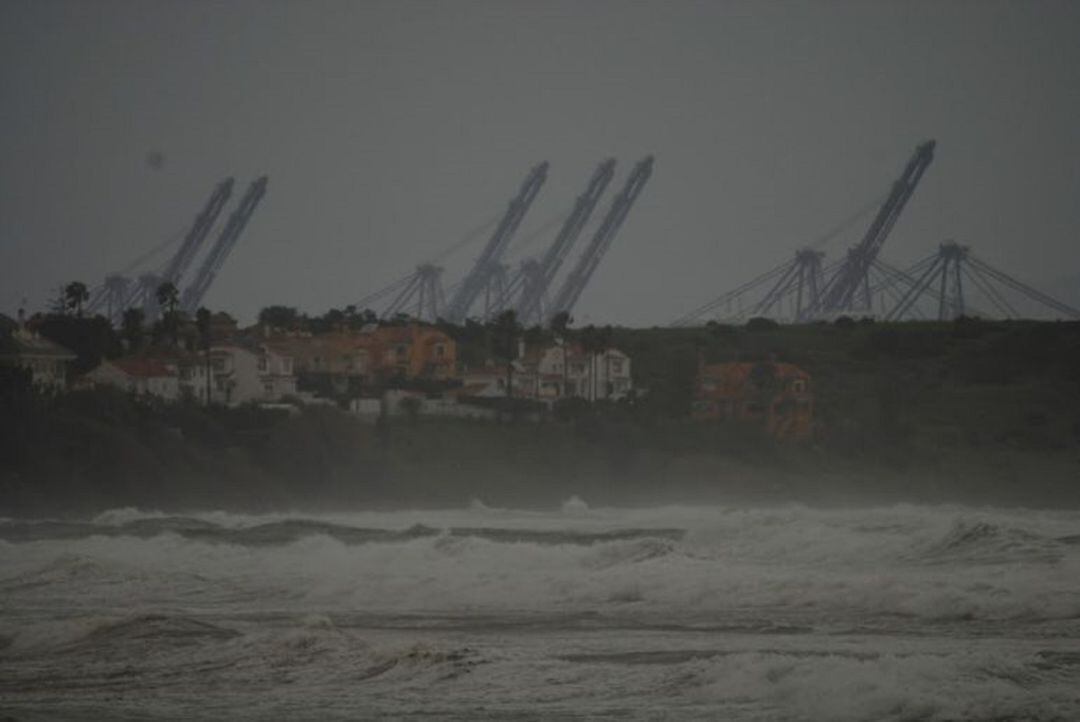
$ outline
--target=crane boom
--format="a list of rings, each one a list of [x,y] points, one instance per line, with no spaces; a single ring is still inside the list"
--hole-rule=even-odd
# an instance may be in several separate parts
[[[609,247],[631,208],[651,175],[653,166],[653,157],[649,156],[637,163],[628,177],[621,191],[614,199],[608,212],[572,271],[563,282],[552,304],[549,317],[561,312],[571,311]]]
[[[231,196],[234,180],[230,176],[218,184],[186,235],[180,247],[166,265],[161,275],[161,281],[177,284],[192,262],[226,204]]]
[[[534,318],[540,321],[542,299],[553,281],[569,252],[579,237],[613,176],[616,163],[615,159],[609,157],[595,169],[584,192],[578,196],[571,214],[567,218],[552,244],[539,261],[530,263],[522,268],[523,288],[515,309],[518,318],[524,321]]]
[[[510,241],[546,179],[548,163],[542,162],[531,169],[522,184],[517,195],[511,200],[506,211],[473,267],[463,280],[449,303],[446,314],[447,320],[456,323],[462,323],[466,318],[470,308],[476,300],[484,291],[493,274],[498,271],[501,259],[508,246]]]
[[[844,263],[831,280],[821,296],[819,307],[808,309],[808,313],[823,312],[827,314],[850,309],[859,290],[866,287],[867,274],[902,211],[914,192],[922,176],[933,160],[936,141],[930,140],[918,146],[860,242],[850,250]]]
[[[194,279],[184,290],[180,304],[182,309],[189,314],[197,309],[219,270],[224,263],[261,200],[265,194],[268,180],[267,176],[263,176],[252,182],[238,205],[229,218],[214,244],[203,261]]]

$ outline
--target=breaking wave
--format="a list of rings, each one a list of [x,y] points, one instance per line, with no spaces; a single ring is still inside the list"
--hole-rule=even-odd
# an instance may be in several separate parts
[[[0,519],[0,699],[23,699],[34,714],[50,699],[98,700],[81,717],[146,717],[146,699],[187,699],[180,707],[154,708],[165,718],[307,718],[400,717],[403,709],[434,718],[503,719],[525,710],[540,716],[590,716],[791,719],[1071,719],[1079,717],[1080,656],[1070,644],[1080,631],[1080,512],[898,506],[872,509],[678,507],[611,509],[572,504],[546,512],[490,508],[476,502],[463,509],[249,516],[219,512],[178,515],[122,509],[85,521]],[[232,707],[203,710],[201,689],[230,689]]]

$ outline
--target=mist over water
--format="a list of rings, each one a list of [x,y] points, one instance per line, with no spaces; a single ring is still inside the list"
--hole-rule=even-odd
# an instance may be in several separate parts
[[[489,508],[479,501],[461,509],[253,516],[214,512],[182,516],[120,508],[83,522],[0,520],[0,711],[20,719],[50,718],[350,718],[373,716],[491,719],[551,717],[802,719],[1076,719],[1080,710],[1080,512],[899,505],[864,509],[694,507],[594,508],[573,499],[549,512]]]

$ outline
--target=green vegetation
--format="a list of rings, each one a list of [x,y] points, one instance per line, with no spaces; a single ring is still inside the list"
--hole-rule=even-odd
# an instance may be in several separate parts
[[[785,501],[953,500],[1034,505],[1080,504],[1080,323],[958,321],[949,323],[881,324],[843,319],[835,323],[790,327],[755,321],[740,327],[563,329],[577,343],[618,348],[631,355],[637,395],[629,402],[593,405],[570,399],[537,424],[524,413],[508,413],[502,422],[435,420],[412,414],[371,426],[333,408],[313,406],[292,415],[279,410],[207,408],[188,403],[168,407],[104,390],[42,396],[10,368],[0,382],[0,397],[7,429],[0,450],[0,514],[116,506],[268,508],[390,504],[462,504],[474,497],[492,505],[554,504],[574,493],[594,503],[746,498]],[[751,427],[689,420],[697,363],[763,359],[792,362],[812,374],[817,430],[812,443],[780,444]],[[518,335],[535,344],[551,339],[551,331],[518,328],[505,319],[496,324],[441,325],[460,342],[459,357],[479,359],[509,354]],[[48,318],[49,335],[79,351],[80,360],[115,350],[121,339],[94,319],[65,315]],[[202,314],[200,347],[205,347],[209,316]]]

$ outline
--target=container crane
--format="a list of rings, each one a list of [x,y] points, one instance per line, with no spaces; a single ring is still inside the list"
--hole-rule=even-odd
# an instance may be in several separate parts
[[[146,318],[152,321],[161,314],[156,294],[159,286],[164,283],[170,283],[178,287],[183,276],[191,264],[231,196],[234,180],[230,176],[216,186],[210,198],[195,219],[194,224],[185,236],[180,246],[167,263],[160,274],[144,274],[139,280],[136,297],[141,296],[142,304]]]
[[[180,304],[182,310],[191,315],[198,308],[217,273],[221,268],[266,192],[268,177],[264,175],[252,182],[239,204],[230,216],[220,234],[201,264],[195,277],[182,293]]]
[[[510,202],[506,211],[473,267],[463,280],[449,302],[446,312],[446,318],[453,323],[462,323],[466,318],[472,305],[488,288],[490,281],[499,273],[501,261],[510,241],[546,179],[548,163],[544,162],[532,168],[523,182],[518,193]]]
[[[524,323],[543,322],[542,304],[545,294],[552,284],[563,262],[582,232],[613,176],[616,163],[615,159],[609,158],[601,163],[594,171],[585,190],[577,199],[571,213],[566,219],[555,239],[542,258],[526,260],[521,266],[522,291],[515,306],[516,317]]]
[[[843,264],[829,280],[826,288],[821,291],[819,302],[808,307],[805,312],[804,319],[814,316],[828,315],[854,309],[858,295],[863,294],[864,307],[869,309],[869,272],[891,230],[914,192],[922,176],[933,160],[936,141],[930,140],[918,146],[860,242],[850,250]]]
[[[608,249],[634,203],[651,176],[654,160],[651,155],[636,164],[619,194],[615,197],[609,210],[573,269],[563,282],[551,305],[548,315],[549,319],[559,313],[571,311]]]

